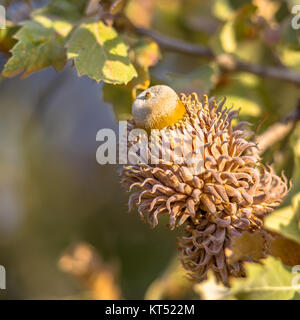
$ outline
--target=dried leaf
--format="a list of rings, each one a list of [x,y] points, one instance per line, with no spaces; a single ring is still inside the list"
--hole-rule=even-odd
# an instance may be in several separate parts
[[[137,90],[142,90],[142,91],[148,88],[150,84],[150,76],[148,70],[148,68],[136,68],[138,73],[138,76],[131,81],[128,85],[128,86],[132,88],[132,96],[133,100],[135,99],[137,95],[138,95]]]
[[[134,50],[135,60],[136,64],[142,68],[147,68],[156,65],[157,63],[161,58],[161,54],[158,46],[157,43],[151,40],[143,39],[139,40],[134,46]]]
[[[152,18],[154,13],[154,6],[155,4],[153,0],[131,0],[126,7],[125,10],[126,15],[134,25],[142,27],[149,28],[151,25]]]
[[[227,250],[226,254],[229,262],[232,263],[236,262],[240,260],[245,261],[258,261],[265,257],[269,254],[281,260],[284,265],[292,266],[300,264],[300,245],[296,242],[292,240],[288,239],[284,237],[279,234],[265,230],[258,230],[252,233],[246,231],[240,236],[232,238],[230,250]]]
[[[280,258],[283,264],[290,266],[300,265],[300,245],[296,242],[292,240],[283,237],[279,235],[274,235],[273,239],[268,241],[270,241],[269,246],[270,254],[275,257]]]
[[[265,257],[265,252],[264,252],[266,232],[262,230],[257,231],[252,233],[248,232],[243,232],[242,235],[232,238],[230,250],[227,250],[226,255],[228,258],[228,260],[231,264],[240,260],[247,261],[258,261],[264,257]]]

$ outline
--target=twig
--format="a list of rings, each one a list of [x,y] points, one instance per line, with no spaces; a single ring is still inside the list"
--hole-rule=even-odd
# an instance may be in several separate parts
[[[296,123],[296,122],[300,120],[300,100],[299,98],[296,108],[286,117],[282,120],[276,123],[267,129],[264,133],[257,137],[258,151],[261,154],[267,149],[275,143],[285,138],[291,131]]]
[[[178,52],[191,55],[206,57],[215,60],[224,71],[236,72],[243,71],[258,75],[259,76],[274,79],[286,81],[300,86],[300,73],[298,73],[283,67],[276,67],[252,64],[237,60],[229,54],[223,54],[219,56],[216,56],[211,49],[200,45],[192,44],[182,40],[163,35],[155,31],[144,28],[132,26],[134,31],[139,34],[150,37],[162,47],[168,50],[172,50]]]
[[[213,52],[208,48],[207,47],[203,47],[199,45],[189,43],[185,41],[169,37],[161,34],[155,31],[149,29],[138,27],[134,27],[135,31],[140,34],[151,38],[155,41],[161,46],[167,49],[175,51],[182,53],[193,55],[202,56],[213,58],[214,56]]]
[[[240,61],[236,61],[236,66],[235,71],[244,71],[255,74],[259,76],[290,82],[300,86],[300,74],[298,73],[283,67],[276,67],[259,65],[249,64]]]

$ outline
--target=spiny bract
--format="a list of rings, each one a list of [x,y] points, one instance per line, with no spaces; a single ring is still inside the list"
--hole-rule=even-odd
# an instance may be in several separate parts
[[[253,231],[263,227],[263,217],[279,206],[288,189],[285,177],[280,178],[274,172],[270,166],[264,166],[256,150],[257,146],[255,142],[248,139],[254,134],[244,128],[250,123],[240,122],[234,128],[231,121],[238,115],[238,111],[229,110],[224,106],[225,99],[218,103],[214,98],[210,99],[205,95],[200,98],[195,94],[187,96],[181,93],[181,101],[187,110],[185,116],[174,125],[166,128],[178,136],[186,136],[188,131],[193,137],[200,136],[204,143],[202,157],[204,161],[200,171],[195,171],[193,166],[182,164],[160,162],[154,165],[143,163],[124,166],[122,173],[122,182],[129,190],[136,189],[129,199],[129,208],[136,204],[139,212],[149,223],[153,227],[157,226],[159,216],[168,214],[171,228],[185,224],[185,235],[179,238],[179,250],[184,267],[189,271],[194,279],[201,280],[205,279],[208,270],[212,269],[219,280],[226,284],[229,276],[244,276],[242,262],[229,264],[225,255],[225,250],[230,247],[230,239],[244,231]],[[129,131],[135,128],[134,120],[129,123]],[[190,149],[196,148],[192,142]]]

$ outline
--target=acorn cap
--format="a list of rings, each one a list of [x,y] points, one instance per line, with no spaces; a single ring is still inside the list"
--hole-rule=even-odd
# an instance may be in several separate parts
[[[132,104],[132,112],[133,118],[137,127],[148,129],[161,129],[169,126],[175,123],[182,118],[186,111],[185,107],[174,90],[169,87],[165,85],[157,85],[152,87],[151,87],[139,94]]]

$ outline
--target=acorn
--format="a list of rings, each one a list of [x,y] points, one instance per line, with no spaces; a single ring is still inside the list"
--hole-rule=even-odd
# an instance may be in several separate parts
[[[158,85],[151,87],[139,94],[132,104],[132,112],[133,118],[137,127],[147,129],[145,130],[157,129],[161,129],[169,126],[175,123],[182,118],[186,111],[185,107],[178,96],[174,90],[169,87],[165,85]]]
[[[190,151],[201,155],[201,170],[195,171],[194,166],[186,163],[175,163],[171,157],[169,162],[159,161],[155,164],[149,163],[128,164],[122,168],[122,183],[128,191],[132,192],[129,198],[129,209],[136,205],[141,216],[153,227],[157,226],[160,216],[169,215],[169,225],[171,229],[184,225],[185,235],[179,238],[179,252],[184,266],[197,281],[205,280],[208,270],[213,270],[218,280],[228,285],[228,278],[244,276],[243,261],[239,261],[232,264],[226,258],[225,251],[230,248],[230,238],[246,231],[253,231],[263,228],[263,217],[279,206],[288,191],[287,178],[277,176],[272,167],[263,164],[256,150],[257,146],[251,139],[253,133],[246,129],[249,123],[241,122],[233,126],[232,120],[238,116],[238,111],[226,108],[224,99],[218,102],[213,98],[209,98],[205,95],[199,97],[194,93],[190,95],[181,94],[179,98],[173,90],[165,86],[156,86],[143,91],[133,103],[133,119],[128,126],[129,131],[138,127],[161,129],[160,135],[170,131],[179,143],[170,150],[183,148],[181,141],[189,136],[199,137],[203,140],[202,153],[197,152],[197,146],[193,143],[189,145]]]

